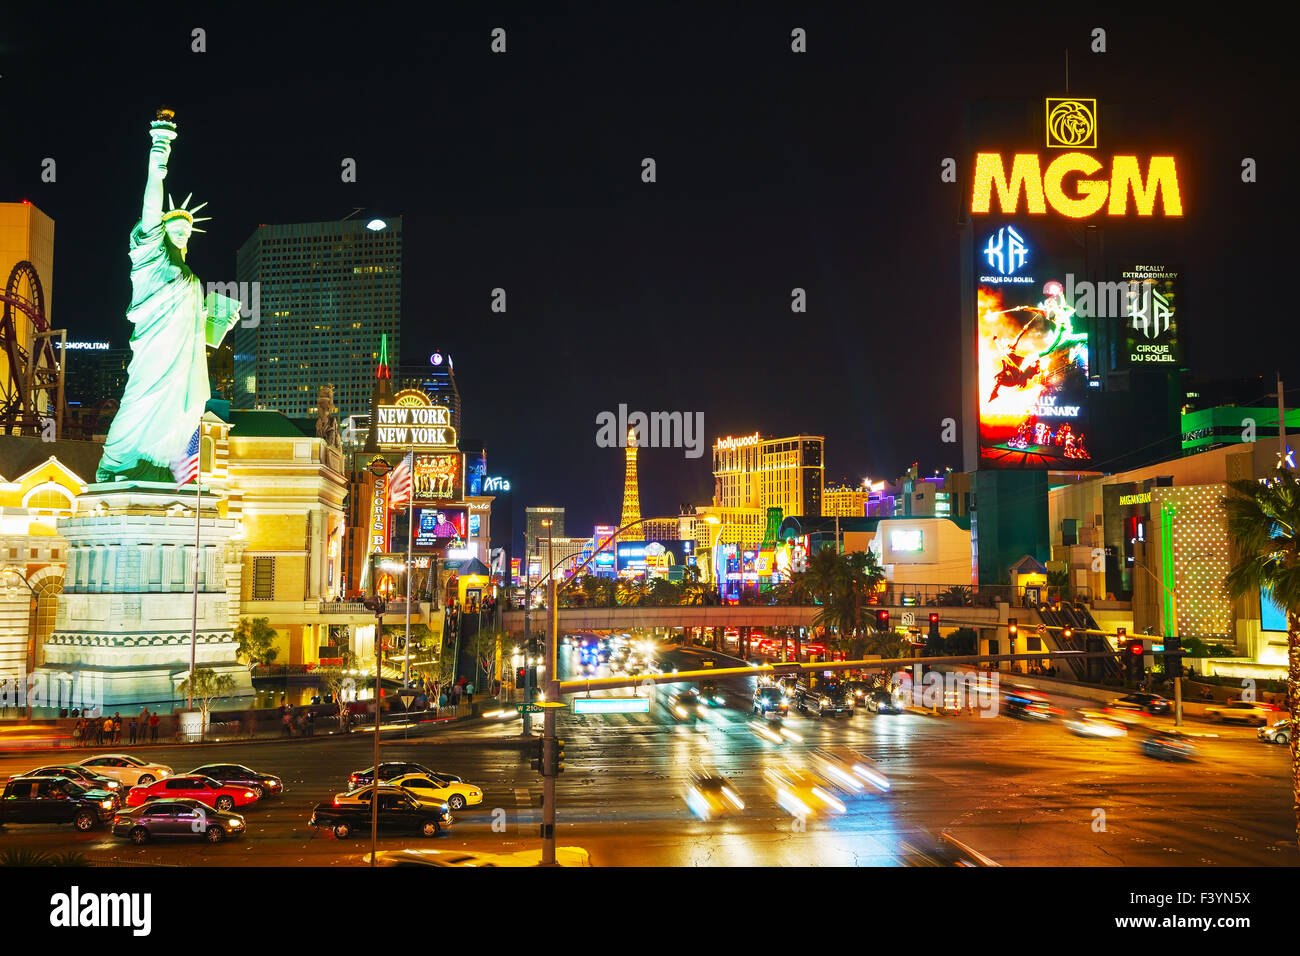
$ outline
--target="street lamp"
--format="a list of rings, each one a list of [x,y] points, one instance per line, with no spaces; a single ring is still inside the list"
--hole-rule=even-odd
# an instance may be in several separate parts
[[[29,612],[29,631],[27,645],[27,654],[26,673],[23,677],[24,684],[35,670],[35,627]],[[0,572],[7,577],[11,575],[19,580],[31,592],[32,607],[39,607],[39,598],[35,590],[27,580],[25,576],[17,567],[5,567]],[[32,709],[31,694],[24,687],[24,697],[26,701],[26,718],[29,722],[32,717]],[[6,590],[13,595],[19,593],[17,587],[11,583],[6,586]]]

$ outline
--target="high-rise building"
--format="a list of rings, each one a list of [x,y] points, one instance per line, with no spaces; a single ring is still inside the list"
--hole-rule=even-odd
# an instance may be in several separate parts
[[[380,338],[386,334],[394,359],[399,349],[402,260],[402,218],[260,225],[237,252],[237,278],[240,283],[257,283],[257,304],[255,321],[246,319],[231,332],[234,349],[234,403],[237,407],[275,409],[294,419],[315,415],[319,386],[332,383],[340,419],[369,412],[372,377]]]
[[[659,518],[647,518],[642,523],[640,533],[635,534],[635,538],[643,538],[647,541],[667,541],[678,540],[682,537],[679,516]]]
[[[427,365],[401,365],[398,371],[401,388],[419,388],[436,404],[446,405],[451,410],[452,425],[460,435],[461,430],[461,400],[456,380],[452,356],[436,350],[431,354]]]
[[[861,517],[866,515],[866,510],[872,492],[869,486],[852,487],[845,485],[826,487],[823,492],[822,503],[822,516]]]
[[[629,429],[626,448],[625,479],[620,527],[626,527],[641,520],[637,467],[637,450],[635,429]],[[647,540],[643,530],[639,528],[633,528],[626,532],[622,537],[634,540]]]
[[[548,534],[554,537],[565,537],[564,524],[565,509],[561,507],[537,507],[525,507],[526,525],[526,553],[531,555],[541,553],[538,548],[538,539],[544,542]],[[543,525],[542,521],[551,521],[550,528]]]
[[[824,481],[823,437],[802,435],[765,439],[756,433],[750,436],[718,438],[714,445],[715,506],[726,508],[753,508],[762,511],[770,507],[780,507],[785,515],[821,516]]]

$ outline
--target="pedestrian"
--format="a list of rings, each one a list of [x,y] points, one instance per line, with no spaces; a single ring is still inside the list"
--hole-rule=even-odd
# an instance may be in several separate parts
[[[474,692],[474,686],[472,682],[466,684],[465,690],[467,703],[472,704],[472,700]]]
[[[282,736],[292,736],[291,718],[287,708],[282,713]]]
[[[142,708],[139,717],[139,722],[142,738],[143,736],[143,729],[148,725],[149,713],[147,706]]]
[[[122,733],[122,719],[119,712],[115,712],[113,720],[113,741],[114,745],[120,744]]]
[[[113,737],[113,718],[105,716],[101,724],[102,734],[102,738],[104,742],[111,745]]]
[[[138,718],[134,716],[130,718],[129,727],[129,743],[134,746],[137,743],[138,731]]]
[[[445,692],[440,692],[438,699],[438,708],[440,709],[446,707],[448,703],[447,696]]]
[[[81,746],[85,723],[84,719],[79,718],[74,726],[73,734],[74,742],[74,746]]]
[[[151,741],[156,742],[158,738],[158,729],[160,721],[159,715],[155,712],[150,714],[149,721],[150,737]]]

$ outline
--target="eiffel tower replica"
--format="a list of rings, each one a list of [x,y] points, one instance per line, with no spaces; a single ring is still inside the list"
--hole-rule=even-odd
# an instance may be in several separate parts
[[[641,519],[637,470],[637,456],[636,433],[635,428],[629,428],[626,446],[625,480],[621,518],[619,527],[623,528]],[[619,540],[641,540],[644,536],[641,530],[631,530],[627,535],[619,534]]]

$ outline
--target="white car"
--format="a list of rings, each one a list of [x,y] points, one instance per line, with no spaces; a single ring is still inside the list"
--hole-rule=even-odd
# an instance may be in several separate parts
[[[1222,721],[1240,721],[1265,726],[1276,719],[1279,713],[1276,707],[1258,702],[1235,701],[1222,705],[1213,705],[1205,707],[1204,712],[1208,719]]]
[[[100,775],[116,779],[126,787],[146,786],[173,774],[173,769],[164,765],[147,763],[134,756],[121,754],[102,754],[82,760],[78,765]]]

